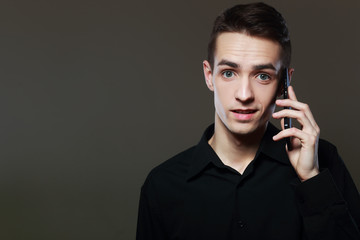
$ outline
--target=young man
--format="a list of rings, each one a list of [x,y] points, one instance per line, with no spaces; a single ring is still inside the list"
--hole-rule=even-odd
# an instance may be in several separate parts
[[[293,88],[289,86],[289,100],[275,100],[282,92],[282,73],[284,69],[289,69],[287,74],[292,75],[293,69],[289,68],[291,51],[289,35],[284,19],[276,10],[265,4],[257,3],[235,6],[227,10],[216,19],[210,41],[207,60],[202,63],[207,87],[214,92],[215,123],[206,130],[199,144],[175,156],[153,170],[149,175],[141,191],[137,235],[138,240],[148,239],[159,240],[168,239],[191,240],[214,239],[218,240],[231,239],[342,239],[360,239],[360,196],[335,147],[327,142],[319,139],[320,130],[308,106],[298,101]],[[301,129],[294,128],[278,130],[268,122],[271,117],[278,119],[292,118],[300,123]],[[274,113],[275,105],[292,108]],[[285,139],[291,137],[291,149],[287,145]]]

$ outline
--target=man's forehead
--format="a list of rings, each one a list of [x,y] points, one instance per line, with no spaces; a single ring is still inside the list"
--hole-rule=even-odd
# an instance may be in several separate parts
[[[214,55],[214,60],[215,66],[221,62],[222,64],[226,61],[231,64],[232,63],[237,64],[240,66],[246,63],[251,63],[256,65],[271,64],[275,66],[278,69],[277,65],[281,62],[281,47],[279,43],[273,41],[268,39],[250,36],[247,34],[234,32],[226,33],[221,33],[217,38],[215,50]]]
[[[220,40],[220,42],[222,42],[230,39],[234,39],[237,41],[245,43],[254,42],[261,42],[261,44],[266,44],[277,45],[277,47],[281,48],[280,43],[274,40],[268,38],[257,36],[251,35],[245,32],[223,32],[219,34],[218,34],[216,38],[216,46]]]

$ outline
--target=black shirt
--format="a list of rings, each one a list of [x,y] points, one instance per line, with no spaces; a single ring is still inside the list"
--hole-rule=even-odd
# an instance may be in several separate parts
[[[360,199],[359,194],[344,164],[333,145],[323,140],[319,141],[319,161],[321,173],[313,178],[301,183],[286,154],[284,141],[276,142],[271,139],[278,131],[270,122],[253,161],[248,165],[243,174],[223,164],[208,142],[213,134],[214,129],[213,125],[208,128],[197,145],[175,156],[152,170],[142,187],[140,200],[137,233],[137,240],[193,240],[262,239],[290,240],[295,239],[360,239],[359,227],[360,223]]]

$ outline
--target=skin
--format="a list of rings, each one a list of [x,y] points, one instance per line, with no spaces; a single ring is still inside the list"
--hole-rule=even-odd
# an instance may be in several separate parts
[[[290,160],[300,179],[304,181],[318,174],[317,145],[320,131],[307,104],[297,101],[294,90],[289,87],[289,100],[275,100],[280,94],[278,77],[282,67],[282,63],[280,58],[281,48],[278,43],[270,40],[251,36],[241,33],[220,33],[217,38],[214,56],[214,66],[212,70],[208,61],[203,61],[203,68],[206,84],[210,91],[214,91],[215,119],[215,127],[214,134],[208,142],[224,163],[242,174],[247,166],[254,158],[262,137],[265,131],[269,120],[271,116],[277,119],[288,117],[295,119],[302,125],[301,129],[294,128],[283,130],[272,139],[276,141],[288,137],[292,137],[293,151],[287,151]],[[274,113],[275,104],[281,107],[288,106],[293,108],[290,110],[284,110]],[[289,69],[289,76],[293,74],[293,69]]]

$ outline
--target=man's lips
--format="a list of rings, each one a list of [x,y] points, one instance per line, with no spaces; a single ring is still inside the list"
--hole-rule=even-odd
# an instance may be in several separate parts
[[[230,111],[232,111],[232,112],[240,114],[251,114],[256,112],[258,110],[254,109],[235,109]]]
[[[235,118],[241,121],[249,121],[253,118],[254,114],[259,110],[255,109],[234,109],[230,111],[233,112]]]

